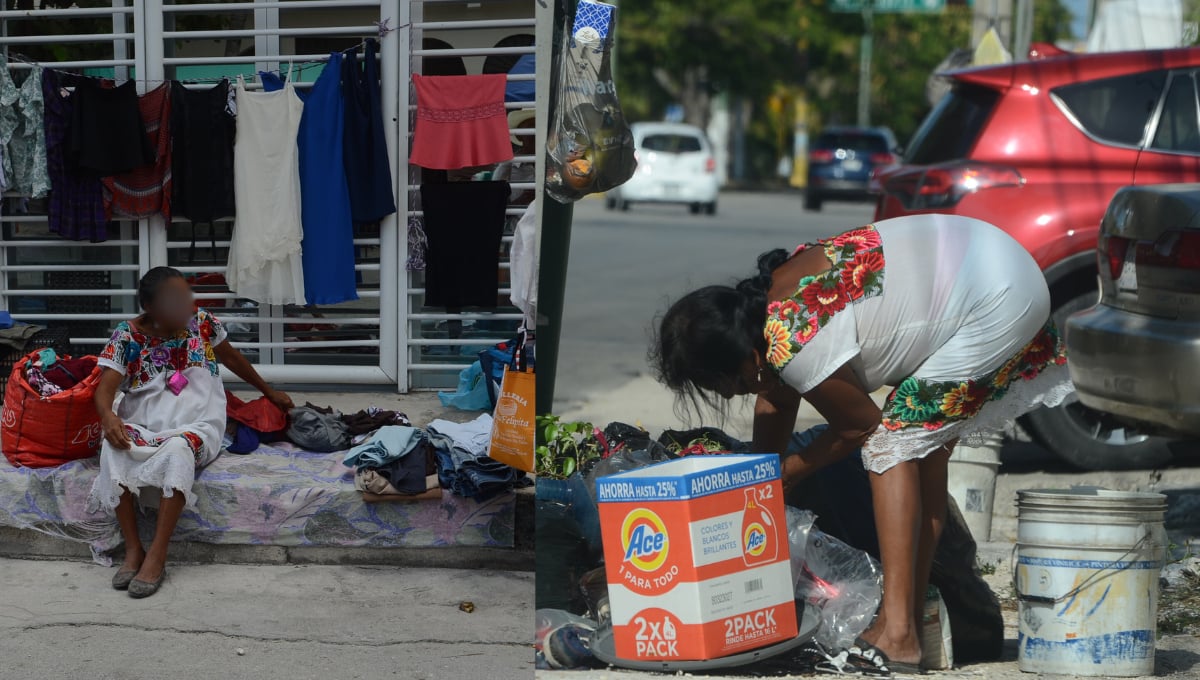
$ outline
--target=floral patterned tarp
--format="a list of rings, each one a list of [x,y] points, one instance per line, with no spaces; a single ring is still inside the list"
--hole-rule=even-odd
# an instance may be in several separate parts
[[[512,547],[514,539],[515,497],[509,493],[481,503],[445,492],[439,501],[365,503],[353,483],[353,469],[342,464],[343,453],[317,453],[301,451],[288,444],[261,447],[254,454],[242,456],[225,453],[199,473],[193,489],[198,498],[196,508],[185,509],[172,540],[220,544],[297,546],[391,547],[487,546]],[[89,544],[97,561],[108,562],[103,553],[121,545],[120,530],[113,514],[86,512],[86,500],[99,467],[98,456],[51,468],[35,469],[14,467],[0,456],[0,526],[29,529]],[[144,521],[143,530],[152,528]]]

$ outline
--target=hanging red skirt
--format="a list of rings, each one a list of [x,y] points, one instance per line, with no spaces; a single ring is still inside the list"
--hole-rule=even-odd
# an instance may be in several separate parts
[[[510,160],[514,158],[504,100],[507,79],[505,74],[470,76],[424,76],[413,74],[413,83],[417,93],[418,105],[410,163],[429,169],[446,170],[489,165]]]

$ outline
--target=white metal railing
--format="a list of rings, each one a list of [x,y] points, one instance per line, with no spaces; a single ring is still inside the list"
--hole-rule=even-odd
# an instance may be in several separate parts
[[[422,274],[405,272],[408,216],[423,216],[416,202],[420,183],[407,158],[416,102],[409,83],[427,57],[461,58],[470,73],[480,73],[485,58],[503,56],[513,59],[536,52],[533,46],[495,46],[512,35],[537,33],[536,3],[424,0],[274,0],[174,4],[167,0],[111,0],[111,6],[0,11],[0,50],[14,55],[46,45],[60,45],[63,60],[43,65],[63,69],[102,69],[121,80],[136,71],[141,92],[188,70],[189,88],[207,88],[195,69],[229,73],[306,66],[329,58],[312,40],[353,42],[389,29],[379,42],[385,124],[399,213],[354,239],[360,283],[357,302],[328,307],[257,306],[220,285],[197,285],[196,298],[219,310],[234,331],[234,344],[249,353],[267,380],[290,382],[385,383],[403,389],[453,386],[458,371],[473,360],[474,351],[511,338],[523,315],[510,307],[458,313],[425,306]],[[169,226],[160,218],[121,222],[109,241],[94,244],[62,240],[47,231],[36,201],[28,214],[0,214],[0,306],[31,322],[69,325],[73,344],[95,352],[107,338],[106,329],[137,312],[136,282],[151,267],[168,263],[188,275],[223,275],[230,241],[228,222],[197,231],[194,245],[186,220],[175,218]],[[211,20],[214,13],[249,15],[247,25],[222,30],[190,23],[195,16]],[[30,23],[50,19],[71,21],[60,34],[29,33]],[[544,106],[544,87],[538,87],[539,101],[507,103],[509,110]],[[539,74],[506,74],[510,82],[530,82],[544,77]],[[451,47],[440,50],[424,47],[423,38],[437,38]],[[541,191],[537,182],[513,183],[513,189]],[[506,213],[514,223],[525,209],[514,204]],[[309,87],[313,68],[296,81],[296,87]],[[512,130],[518,138],[542,134],[539,130]],[[93,277],[86,286],[71,286],[72,277]],[[542,159],[526,154],[515,162],[540,164]],[[10,61],[11,70],[32,68],[30,62]],[[500,276],[512,266],[505,255],[498,266]],[[506,253],[514,238],[506,234],[501,241]],[[511,291],[502,281],[499,293],[505,299]],[[97,56],[96,46],[112,46]],[[251,79],[249,89],[262,87]]]
[[[402,22],[412,24],[410,72],[422,74],[424,58],[462,58],[468,74],[481,74],[484,58],[498,56],[518,57],[535,54],[534,46],[497,47],[501,39],[520,34],[533,35],[537,24],[536,3],[530,1],[518,9],[514,3],[472,3],[467,9],[434,0],[414,0]],[[421,387],[454,383],[457,372],[472,362],[476,353],[496,343],[512,339],[523,316],[512,306],[502,306],[494,310],[454,312],[424,305],[423,275],[410,271],[407,297],[411,306],[406,318],[408,366],[414,385]],[[423,217],[418,201],[422,174],[419,168],[410,167],[407,179],[403,184],[403,205],[408,207],[407,215]],[[404,88],[407,96],[403,103],[408,112],[409,127],[405,137],[411,137],[417,104],[412,88]],[[506,233],[503,242],[504,253],[499,264],[500,272],[507,272],[511,266],[507,256],[513,238]],[[538,74],[506,74],[509,83],[535,81]],[[524,212],[524,206],[512,205],[506,212],[511,224]],[[536,102],[506,102],[507,110],[535,108]],[[449,46],[438,49],[424,47],[425,38],[434,38]],[[536,190],[536,183],[512,183],[514,190]],[[534,163],[539,160],[534,156],[518,156],[513,162]],[[506,300],[511,291],[502,280],[498,295]],[[535,134],[534,130],[509,130],[519,137]],[[407,139],[401,151],[407,162]],[[461,334],[451,329],[461,325]]]

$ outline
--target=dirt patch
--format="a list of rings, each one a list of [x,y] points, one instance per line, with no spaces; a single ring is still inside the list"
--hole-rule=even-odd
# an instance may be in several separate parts
[[[1160,635],[1200,635],[1200,558],[1193,556],[1167,565],[1163,573],[1158,615],[1158,631]]]

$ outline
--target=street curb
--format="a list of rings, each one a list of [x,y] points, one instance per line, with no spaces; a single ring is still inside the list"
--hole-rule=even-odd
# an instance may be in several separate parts
[[[394,548],[246,545],[222,545],[193,542],[172,543],[170,560],[180,563],[203,564],[306,565],[377,565],[401,567],[486,570],[534,571],[535,493],[531,487],[517,491],[514,524],[514,548],[499,548],[460,546],[425,548]],[[68,560],[91,561],[92,555],[87,544],[56,537],[32,530],[0,526],[0,557],[37,560]]]

